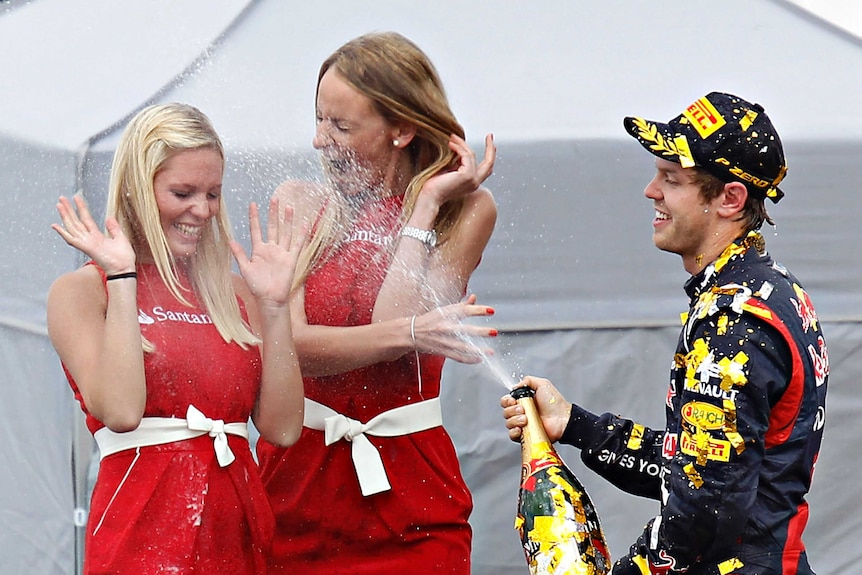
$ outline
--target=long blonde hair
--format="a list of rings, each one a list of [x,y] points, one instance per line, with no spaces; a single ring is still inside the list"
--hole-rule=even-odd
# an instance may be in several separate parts
[[[412,161],[413,175],[405,191],[401,220],[406,223],[412,213],[418,193],[427,180],[439,172],[456,166],[458,158],[447,146],[452,133],[464,138],[464,131],[451,110],[441,81],[435,67],[425,53],[410,40],[395,32],[365,34],[344,44],[323,62],[319,71],[317,87],[326,72],[332,69],[351,86],[369,98],[380,115],[391,123],[406,122],[416,127],[416,134],[407,148]],[[316,223],[315,232],[299,261],[294,286],[300,285],[337,239],[346,214],[337,201],[328,202]],[[464,207],[464,198],[447,203],[442,207],[435,223],[439,244],[443,244],[450,236]]]
[[[169,158],[182,151],[209,148],[217,152],[224,161],[223,145],[208,117],[193,106],[177,103],[150,106],[140,111],[125,128],[113,159],[108,194],[107,215],[115,217],[136,250],[148,249],[162,279],[173,296],[184,305],[190,305],[180,281],[177,266],[161,225],[153,184],[155,176]],[[205,225],[189,270],[191,285],[224,340],[244,346],[260,342],[243,320],[232,281],[230,242],[231,234],[227,211],[221,194],[218,215]],[[144,338],[144,350],[153,352],[154,346]]]

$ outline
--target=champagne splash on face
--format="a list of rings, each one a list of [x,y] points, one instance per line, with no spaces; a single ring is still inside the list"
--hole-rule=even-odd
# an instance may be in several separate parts
[[[371,198],[391,195],[391,191],[384,189],[384,178],[378,171],[362,162],[354,150],[346,148],[333,148],[320,153],[320,161],[325,181],[328,187],[356,207]]]

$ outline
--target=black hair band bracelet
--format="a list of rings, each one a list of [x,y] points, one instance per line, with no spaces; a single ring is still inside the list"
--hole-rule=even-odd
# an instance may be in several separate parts
[[[121,279],[132,278],[137,278],[137,275],[135,271],[131,271],[133,272],[128,272],[111,275],[106,275],[106,281]]]

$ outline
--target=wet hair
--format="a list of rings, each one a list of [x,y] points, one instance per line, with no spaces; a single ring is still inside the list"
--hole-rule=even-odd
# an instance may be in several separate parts
[[[767,212],[765,200],[748,193],[746,202],[738,219],[744,222],[746,232],[760,229],[764,222],[774,225],[773,221]],[[718,196],[723,190],[727,182],[720,179],[701,168],[695,166],[690,180],[700,188],[699,193],[702,199],[707,202]]]
[[[459,158],[448,146],[451,133],[464,138],[464,131],[450,108],[442,82],[436,69],[426,54],[410,40],[396,32],[380,32],[363,35],[349,41],[330,55],[320,66],[317,88],[326,72],[333,70],[352,87],[370,99],[377,112],[390,123],[405,122],[415,127],[416,133],[407,148],[413,164],[413,174],[405,192],[401,221],[407,221],[411,215],[418,193],[426,181],[437,173],[456,166]],[[318,229],[307,250],[308,255],[299,262],[296,283],[301,283],[310,269],[334,241],[339,216],[332,202],[318,222]],[[434,226],[438,236],[438,244],[444,243],[450,236],[466,201],[462,198],[445,204],[441,209]]]
[[[150,253],[162,279],[174,297],[183,304],[190,305],[183,292],[189,291],[180,281],[176,263],[162,228],[153,183],[157,174],[169,159],[186,150],[213,149],[224,160],[223,144],[208,117],[195,107],[177,102],[148,106],[134,116],[123,132],[113,158],[108,195],[107,215],[115,217],[138,254],[144,251]],[[204,228],[189,267],[191,286],[224,340],[242,345],[259,343],[242,318],[232,282],[230,242],[230,226],[222,194],[219,198],[219,212]],[[145,340],[145,350],[152,351],[154,346]]]

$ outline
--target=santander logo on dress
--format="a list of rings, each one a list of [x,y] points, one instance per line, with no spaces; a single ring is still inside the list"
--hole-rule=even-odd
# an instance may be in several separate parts
[[[343,241],[346,243],[351,242],[369,242],[376,245],[387,247],[391,245],[394,241],[394,237],[390,230],[381,231],[375,228],[369,229],[354,229],[344,235]]]
[[[179,311],[167,310],[160,306],[154,306],[149,313],[139,308],[138,319],[140,325],[151,325],[157,322],[169,321],[204,325],[212,324],[212,321],[208,315],[204,313],[196,313],[185,311]]]

